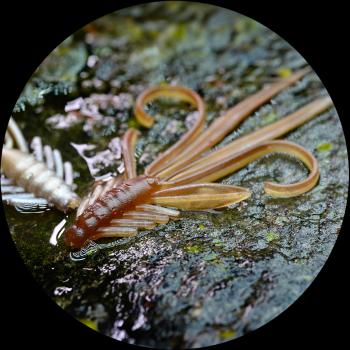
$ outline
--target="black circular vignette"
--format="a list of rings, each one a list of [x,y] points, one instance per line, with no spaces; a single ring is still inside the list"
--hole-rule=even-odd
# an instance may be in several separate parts
[[[3,73],[2,77],[1,132],[2,138],[10,114],[16,100],[33,72],[53,49],[68,36],[86,24],[113,11],[142,2],[128,1],[105,1],[87,4],[82,1],[71,2],[62,1],[55,3],[2,3],[1,9]],[[117,342],[96,332],[91,331],[67,314],[55,304],[35,282],[29,271],[25,267],[9,235],[2,208],[2,232],[0,236],[2,281],[1,285],[2,315],[3,322],[1,343],[10,344],[14,347],[21,344],[42,349],[54,345],[61,348],[85,347],[89,349],[95,346],[105,349],[128,348],[137,348],[129,344]],[[346,285],[349,266],[346,251],[350,245],[347,229],[349,224],[349,209],[347,208],[341,233],[327,262],[312,284],[296,302],[273,320],[255,331],[235,340],[219,345],[225,348],[248,349],[255,345],[272,348],[279,348],[286,345],[297,347],[315,346],[329,341],[334,346],[345,342],[347,327],[341,316],[348,316],[349,308],[349,289]],[[235,2],[230,6],[221,1],[209,3],[228,8],[247,16],[265,25],[284,39],[299,51],[317,73],[331,96],[338,112],[349,145],[348,126],[345,121],[347,106],[345,102],[345,87],[340,83],[346,83],[348,72],[345,50],[346,11],[344,5],[318,5],[312,8],[305,8],[305,3],[295,1],[288,5],[260,3],[260,5],[244,2]]]

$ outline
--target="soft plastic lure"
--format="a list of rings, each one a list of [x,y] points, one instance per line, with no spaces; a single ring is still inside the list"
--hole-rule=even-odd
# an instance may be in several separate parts
[[[97,182],[90,194],[84,198],[77,212],[77,216],[73,225],[65,231],[64,238],[67,245],[73,248],[79,248],[88,240],[97,240],[104,237],[124,237],[136,235],[139,228],[152,228],[158,223],[166,223],[171,218],[179,216],[180,212],[175,209],[198,210],[220,208],[242,201],[250,197],[251,193],[248,189],[242,187],[213,183],[215,181],[243,167],[266,154],[277,152],[283,152],[291,155],[302,161],[309,170],[309,176],[300,182],[291,184],[278,184],[267,181],[264,185],[265,192],[274,197],[293,197],[307,192],[317,184],[319,177],[318,163],[315,158],[309,151],[293,142],[274,140],[296,128],[331,106],[333,101],[328,97],[322,97],[317,99],[278,121],[245,136],[240,137],[220,149],[204,154],[220,141],[255,110],[285,88],[296,82],[311,70],[307,68],[296,72],[289,77],[281,79],[242,101],[218,118],[204,131],[205,107],[200,96],[192,90],[179,86],[160,86],[147,89],[138,97],[135,107],[136,118],[144,127],[151,127],[154,121],[152,117],[144,111],[145,104],[160,97],[174,98],[189,102],[198,109],[198,117],[192,128],[186,133],[171,147],[157,157],[145,170],[143,175],[137,176],[134,154],[138,131],[130,128],[123,137],[122,146],[125,169],[124,177],[116,177],[104,182]]]
[[[6,177],[1,176],[1,186],[2,198],[4,202],[14,206],[21,211],[35,211],[46,208],[53,205],[58,209],[65,212],[77,208],[80,203],[80,197],[72,190],[73,180],[73,170],[70,162],[63,163],[61,153],[47,145],[43,146],[39,137],[34,138],[32,144],[35,143],[34,154],[29,153],[29,149],[21,131],[13,118],[10,118],[7,130],[5,136],[5,143],[2,151],[1,164],[1,170]]]

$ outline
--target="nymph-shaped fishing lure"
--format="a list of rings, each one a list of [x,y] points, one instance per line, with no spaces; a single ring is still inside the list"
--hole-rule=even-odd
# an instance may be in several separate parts
[[[238,138],[222,148],[203,156],[204,152],[208,151],[220,141],[248,116],[261,105],[308,73],[310,69],[304,69],[274,83],[242,101],[214,121],[207,129],[203,131],[205,120],[205,106],[199,95],[192,90],[179,86],[161,86],[148,89],[138,97],[135,107],[136,118],[144,127],[151,127],[154,121],[152,117],[144,111],[145,104],[159,97],[174,98],[189,102],[198,109],[198,117],[192,128],[171,147],[155,159],[145,170],[144,175],[137,175],[134,153],[138,131],[130,128],[122,138],[122,147],[125,169],[124,177],[116,177],[104,183],[96,183],[93,190],[82,202],[77,212],[77,216],[73,225],[64,232],[64,239],[67,245],[73,248],[79,248],[88,240],[97,240],[104,237],[123,237],[136,235],[139,228],[152,228],[158,223],[166,223],[170,218],[179,216],[180,212],[175,209],[196,210],[222,208],[249,198],[252,192],[242,187],[211,183],[232,173],[264,155],[274,152],[282,152],[287,153],[301,160],[311,172],[306,179],[297,183],[284,185],[268,182],[264,184],[265,192],[274,197],[292,197],[307,192],[315,186],[319,178],[318,164],[313,155],[304,148],[292,142],[278,140],[272,141],[301,125],[332,105],[331,99],[327,97],[319,98],[278,121],[248,135]]]
[[[32,141],[33,154],[29,153],[29,148],[21,131],[12,116],[9,121],[8,128],[5,135],[5,141],[2,152],[1,162],[1,186],[2,200],[6,203],[14,206],[21,211],[38,211],[53,206],[65,212],[77,208],[80,203],[80,198],[73,190],[73,170],[70,162],[63,162],[61,154],[57,149],[52,150],[49,145],[42,146],[41,138],[37,136]]]

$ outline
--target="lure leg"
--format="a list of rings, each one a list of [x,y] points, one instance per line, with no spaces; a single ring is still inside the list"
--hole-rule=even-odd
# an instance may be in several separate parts
[[[114,237],[132,237],[137,235],[137,229],[132,227],[119,227],[109,226],[107,227],[103,227],[98,229],[96,234],[89,239],[93,240],[97,240],[101,238]]]
[[[169,216],[167,215],[160,214],[156,214],[153,212],[137,210],[133,210],[127,212],[123,214],[122,218],[129,219],[144,220],[151,221],[155,222],[159,224],[164,224],[168,223],[169,219]]]
[[[98,199],[102,192],[103,192],[104,188],[105,187],[101,184],[97,184],[94,189],[93,192],[88,196],[90,197],[88,203],[88,205],[90,205],[94,203],[96,199]]]
[[[175,218],[179,216],[180,216],[180,212],[178,210],[167,208],[161,206],[146,204],[142,204],[144,205],[137,205],[135,209],[138,210],[149,212],[151,212],[155,214],[167,215],[168,216],[171,218]]]
[[[56,149],[55,150],[54,148],[53,153],[54,166],[56,174],[58,177],[63,178],[64,174],[64,171],[62,157],[60,152]]]
[[[10,135],[8,131],[7,130],[5,134],[4,147],[11,149],[9,148],[13,148],[14,143],[13,139]]]
[[[30,146],[33,151],[33,155],[36,160],[42,162],[44,161],[44,157],[43,150],[42,141],[40,137],[39,136],[35,136],[32,140]]]
[[[76,217],[80,216],[85,210],[88,206],[89,198],[89,196],[85,197],[84,197],[81,202],[78,208],[76,213]]]
[[[48,145],[45,145],[43,148],[43,150],[45,158],[46,165],[48,169],[53,170],[54,170],[54,165],[55,165],[54,161],[52,148]]]
[[[137,228],[152,229],[156,226],[156,222],[144,219],[127,219],[123,218],[121,219],[113,219],[108,226],[129,227]]]
[[[122,139],[122,144],[121,142],[123,157],[124,161],[125,173],[124,172],[125,179],[135,178],[137,175],[136,169],[135,150],[136,143],[139,132],[135,129],[130,128],[127,131],[124,135]]]
[[[237,203],[250,197],[251,194],[249,190],[241,187],[220,184],[202,183],[204,184],[175,185],[166,189],[158,191],[151,196],[151,203],[173,207],[178,209],[193,210],[215,209]]]
[[[63,163],[64,173],[64,180],[67,185],[72,186],[73,184],[73,168],[71,162],[66,161],[66,162]]]
[[[14,140],[21,151],[24,152],[28,153],[28,146],[24,138],[22,133],[14,119],[11,117],[9,120],[8,126],[8,130],[11,136]]]

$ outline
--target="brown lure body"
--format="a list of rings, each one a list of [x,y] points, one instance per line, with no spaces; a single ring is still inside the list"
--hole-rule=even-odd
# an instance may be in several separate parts
[[[136,171],[135,148],[138,131],[130,128],[124,135],[122,141],[122,150],[125,168],[124,179],[119,177],[110,179],[105,185],[97,184],[83,200],[77,212],[77,218],[73,226],[65,231],[65,243],[72,248],[79,248],[88,240],[95,240],[105,237],[128,237],[136,235],[139,228],[151,229],[157,223],[167,223],[169,219],[181,215],[177,209],[188,210],[200,210],[222,208],[242,201],[250,197],[250,191],[244,187],[213,183],[267,154],[278,152],[287,153],[300,160],[310,171],[306,179],[292,184],[278,184],[267,181],[264,186],[265,192],[274,197],[291,197],[300,195],[312,189],[318,183],[319,173],[317,160],[308,150],[292,142],[275,139],[280,137],[303,124],[331,106],[332,102],[329,97],[322,97],[317,99],[278,121],[252,133],[238,138],[227,145],[216,150],[210,150],[256,109],[275,95],[297,81],[310,71],[306,68],[274,83],[242,101],[230,109],[204,130],[205,114],[204,103],[197,93],[187,88],[178,86],[161,86],[148,89],[137,98],[135,109],[135,115],[140,124],[150,128],[154,119],[144,111],[145,104],[156,98],[163,97],[181,99],[194,105],[198,111],[198,117],[192,128],[167,150],[159,155],[145,170],[145,174],[138,177]]]
[[[73,248],[79,247],[88,239],[93,239],[98,228],[108,225],[112,219],[120,218],[124,213],[133,210],[139,204],[147,202],[151,195],[160,188],[157,179],[145,176],[140,176],[126,181],[116,187],[112,188],[105,193],[92,204],[88,206],[82,214],[77,217],[72,227],[65,231],[65,243]]]

